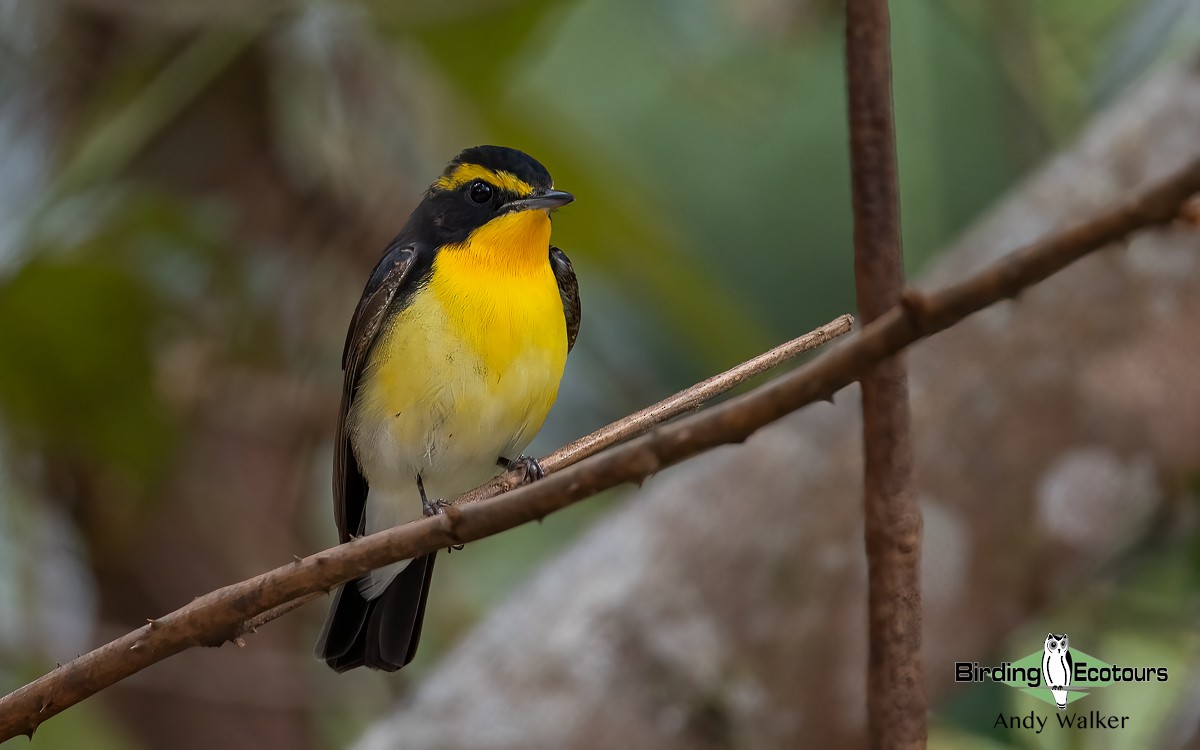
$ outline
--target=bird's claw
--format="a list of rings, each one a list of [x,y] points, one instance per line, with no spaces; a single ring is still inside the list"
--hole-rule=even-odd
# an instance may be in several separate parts
[[[425,517],[430,517],[444,514],[446,510],[451,504],[443,499],[439,499],[432,501],[422,497],[422,510]],[[464,544],[456,544],[447,548],[447,552],[454,551],[460,551],[464,549]]]
[[[445,513],[445,509],[452,505],[443,499],[438,499],[431,501],[422,496],[422,509],[424,517],[432,517],[436,515],[441,515]]]
[[[514,472],[520,476],[520,484],[524,485],[544,478],[545,472],[536,458],[523,454],[514,460],[507,460],[501,457],[497,463],[510,472]]]

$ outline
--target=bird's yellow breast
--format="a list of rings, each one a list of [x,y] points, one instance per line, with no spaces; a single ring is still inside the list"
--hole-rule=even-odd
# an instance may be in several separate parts
[[[565,321],[562,302],[549,260],[550,219],[544,211],[536,210],[505,215],[490,222],[472,234],[465,244],[441,248],[429,288],[447,311],[451,334],[464,340],[493,375],[500,376],[519,358],[531,354],[544,356],[556,364],[560,374],[566,358]]]
[[[567,353],[564,311],[548,256],[550,221],[544,211],[528,211],[499,217],[473,233],[466,243],[439,248],[429,282],[387,326],[371,355],[355,407],[356,451],[372,485],[382,478],[370,474],[403,474],[410,470],[473,473],[476,467],[494,467],[497,456],[522,451],[540,427],[555,400]]]

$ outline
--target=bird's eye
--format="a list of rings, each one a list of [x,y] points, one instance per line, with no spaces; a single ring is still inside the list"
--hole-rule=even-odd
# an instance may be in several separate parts
[[[477,204],[483,204],[489,202],[492,196],[492,187],[486,182],[481,180],[477,180],[469,186],[468,194],[471,201]]]

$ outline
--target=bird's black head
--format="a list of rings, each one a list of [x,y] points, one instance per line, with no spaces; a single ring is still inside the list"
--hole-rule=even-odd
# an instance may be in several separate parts
[[[550,174],[542,164],[521,151],[501,146],[477,146],[463,151],[451,161],[441,176],[431,185],[410,221],[410,226],[433,239],[437,245],[461,243],[474,231],[496,218],[516,212],[534,210],[548,211],[571,202],[574,196],[566,192],[554,190]]]
[[[526,153],[508,147],[484,145],[465,149],[451,161],[444,172],[443,177],[451,177],[459,166],[472,165],[498,173],[505,173],[520,180],[532,189],[550,190],[553,186],[552,178],[544,166]]]

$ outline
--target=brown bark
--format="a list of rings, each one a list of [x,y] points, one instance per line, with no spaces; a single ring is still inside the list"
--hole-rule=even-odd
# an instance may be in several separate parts
[[[721,449],[652,480],[630,505],[601,524],[464,640],[421,685],[408,703],[359,742],[364,750],[399,747],[588,748],[849,747],[865,744],[865,565],[860,549],[858,398],[846,391],[833,406],[816,406],[759,432],[742,447]],[[910,356],[916,488],[921,499],[927,538],[923,563],[925,683],[934,701],[950,693],[953,660],[985,660],[1002,636],[1135,540],[1145,518],[1165,511],[1171,488],[1200,467],[1200,398],[1194,332],[1200,329],[1200,265],[1195,228],[1178,225],[1138,236],[1125,247],[1114,247],[914,348]],[[925,275],[927,284],[944,283],[996,260],[998,254],[1076,221],[1195,156],[1200,120],[1200,70],[1180,66],[1153,76],[1100,119],[1070,153],[1053,161]],[[921,298],[909,299],[920,318]]]
[[[926,708],[921,660],[921,602],[920,595],[921,515],[912,484],[912,447],[905,358],[903,352],[885,360],[861,377],[863,433],[864,536],[868,575],[868,658],[867,691],[868,734],[872,748],[923,748],[927,737]],[[878,319],[901,300],[904,279],[893,110],[889,12],[887,0],[848,0],[846,7],[846,55],[854,241],[855,285],[858,309],[864,325]]]

